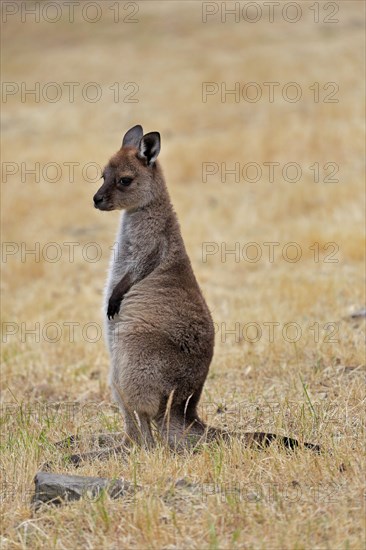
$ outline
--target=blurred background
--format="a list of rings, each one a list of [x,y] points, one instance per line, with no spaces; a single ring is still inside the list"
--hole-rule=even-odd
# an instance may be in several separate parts
[[[83,430],[121,429],[120,416],[106,414],[111,401],[107,380],[108,358],[102,336],[102,293],[120,213],[95,211],[91,198],[100,186],[101,169],[121,144],[124,133],[135,124],[141,124],[145,132],[160,131],[162,139],[160,159],[190,258],[216,324],[216,351],[202,399],[203,414],[212,423],[251,429],[252,415],[219,415],[238,402],[308,403],[307,398],[336,410],[341,422],[324,431],[306,408],[305,417],[291,414],[257,416],[253,427],[283,431],[323,443],[346,432],[357,438],[363,395],[360,371],[364,366],[364,332],[361,320],[349,317],[364,308],[364,91],[364,2],[217,2],[144,0],[140,2],[2,2],[2,321],[2,403],[94,403],[99,414],[53,421],[39,416],[25,427],[12,415],[4,460],[7,473],[13,469],[15,457],[24,474],[20,479],[30,484],[46,442]],[[325,520],[334,540],[325,547],[343,547],[346,521],[352,549],[361,547],[346,511],[359,508],[339,502],[329,515],[320,517],[319,530],[307,528],[307,546],[302,544],[297,522],[303,512],[295,506],[292,518],[278,525],[281,510],[264,506],[261,532],[247,530],[245,544],[286,548],[289,532],[296,547],[321,547]],[[332,466],[310,470],[305,458],[290,468],[268,470],[273,479],[308,481],[308,472],[332,482]],[[136,547],[153,546],[158,527],[149,533],[142,511],[140,530],[127,531]],[[184,465],[206,482],[212,481],[208,454]],[[196,524],[191,514],[182,519],[186,530],[213,534],[203,515]],[[7,516],[11,539],[19,540],[13,526],[27,515],[21,505]],[[93,523],[84,530],[78,525],[63,535],[63,547],[72,547]],[[232,479],[240,472],[246,482],[251,474],[234,453]],[[175,547],[169,526],[159,532],[161,547]],[[222,540],[233,547],[230,528],[233,509],[229,507]],[[93,547],[110,547],[111,541],[99,538],[104,531],[95,526]],[[33,547],[49,547],[53,539],[34,532]],[[355,496],[362,483],[348,472],[348,486]],[[159,460],[140,475],[156,477],[162,468]],[[259,518],[245,509],[250,527]],[[63,523],[70,526],[75,518],[64,514]],[[350,438],[342,448],[347,461]],[[177,538],[190,547],[193,539]],[[177,466],[167,461],[167,472]]]
[[[16,350],[6,362],[15,391],[32,393],[47,380],[51,391],[63,395],[71,390],[63,385],[70,375],[85,374],[86,396],[95,389],[88,376],[96,370],[104,381],[109,363],[98,328],[86,341],[81,329],[89,322],[101,324],[102,291],[120,213],[101,213],[93,208],[92,197],[100,185],[100,169],[120,146],[123,135],[133,125],[142,123],[145,132],[158,130],[162,137],[161,161],[189,254],[217,324],[217,352],[212,373],[224,370],[234,386],[246,360],[273,369],[280,359],[292,360],[288,342],[281,336],[271,343],[263,322],[307,324],[299,346],[311,361],[320,354],[330,359],[346,352],[351,359],[357,350],[354,340],[318,347],[328,330],[324,323],[335,322],[363,304],[364,211],[363,206],[363,75],[364,62],[363,5],[359,1],[328,5],[321,3],[281,4],[274,12],[260,3],[235,3],[223,5],[213,2],[148,2],[84,3],[71,8],[60,3],[6,2],[3,6],[3,137],[2,150],[3,320],[17,325],[6,326],[6,347]],[[243,339],[243,324],[257,322],[265,332],[253,346],[257,327]],[[64,322],[79,323],[72,346]],[[40,342],[26,332],[39,322]],[[320,323],[319,343],[308,327]],[[234,328],[240,322],[239,335],[226,336],[226,329]],[[55,384],[55,364],[60,385]],[[45,325],[50,337],[41,333]]]

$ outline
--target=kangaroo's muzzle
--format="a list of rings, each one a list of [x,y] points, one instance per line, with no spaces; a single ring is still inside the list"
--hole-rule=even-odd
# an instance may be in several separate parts
[[[94,203],[94,207],[96,208],[100,208],[101,207],[104,200],[104,195],[96,193],[93,198]]]

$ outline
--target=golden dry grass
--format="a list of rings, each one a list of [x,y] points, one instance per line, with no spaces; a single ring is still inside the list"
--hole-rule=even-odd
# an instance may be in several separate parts
[[[22,183],[20,171],[2,181],[2,241],[32,248],[54,242],[62,248],[61,260],[53,263],[29,255],[22,263],[20,251],[2,261],[2,319],[19,332],[3,336],[2,357],[2,548],[190,548],[361,549],[364,545],[365,526],[362,495],[364,480],[364,320],[351,320],[348,314],[364,305],[363,137],[364,7],[362,2],[339,2],[338,24],[314,23],[308,2],[302,2],[303,18],[294,25],[279,18],[272,24],[263,19],[256,24],[212,21],[203,25],[200,2],[145,2],[139,3],[138,24],[114,23],[104,1],[102,19],[93,25],[82,20],[78,10],[73,25],[63,16],[58,23],[22,23],[17,15],[3,25],[3,81],[21,83],[98,82],[104,91],[99,103],[87,103],[78,92],[74,103],[69,102],[65,93],[58,103],[21,101],[18,93],[3,103],[3,162],[34,164],[55,162],[64,167],[60,182],[35,181],[31,175]],[[269,430],[320,443],[327,452],[319,456],[301,451],[289,454],[275,447],[258,453],[232,445],[207,446],[199,454],[173,455],[162,446],[150,453],[137,449],[130,458],[86,464],[77,472],[51,444],[69,434],[124,429],[119,414],[112,406],[107,385],[108,359],[102,338],[92,343],[93,333],[82,334],[88,322],[101,324],[101,295],[119,214],[103,214],[92,209],[91,198],[99,184],[84,181],[80,168],[90,161],[102,165],[117,148],[125,130],[140,122],[146,131],[159,130],[162,135],[161,159],[189,253],[218,328],[215,355],[202,400],[202,414],[210,423],[236,429]],[[53,460],[57,472],[125,478],[143,487],[125,500],[82,501],[59,508],[45,507],[33,514],[29,506],[34,474],[44,461]],[[269,82],[297,82],[304,94],[300,101],[221,102],[218,94],[202,103],[202,83]],[[304,169],[300,182],[234,182],[232,177],[221,183],[219,175],[202,182],[203,162],[233,163],[296,162]],[[218,253],[203,260],[203,242],[243,249],[248,242],[258,243],[264,255],[256,264]],[[309,87],[315,82],[339,84],[338,103],[315,103]],[[110,85],[134,81],[139,86],[138,103],[114,102]],[[310,164],[338,163],[338,183],[314,182]],[[285,260],[280,253],[289,241],[298,243],[303,255],[296,264]],[[101,247],[102,257],[95,264],[82,257],[82,247],[93,241]],[[296,323],[302,332],[296,344],[281,335],[285,323]],[[62,337],[52,344],[41,334],[48,323],[57,323]],[[69,182],[64,162],[79,162],[74,183]],[[326,243],[337,243],[336,263],[327,263]],[[269,261],[265,242],[278,242],[273,263]],[[257,323],[263,334],[257,343],[247,341],[255,337],[249,322]],[[69,261],[67,242],[77,243],[74,262]],[[268,336],[268,322],[278,323],[272,343]],[[39,323],[41,337],[23,335]],[[331,342],[324,341],[331,328],[330,323],[338,330]],[[320,262],[314,262],[314,243],[320,243]],[[68,325],[75,322],[75,341],[70,342]],[[174,487],[181,477],[195,485]],[[241,337],[224,333],[236,325]],[[56,336],[49,325],[48,340]]]

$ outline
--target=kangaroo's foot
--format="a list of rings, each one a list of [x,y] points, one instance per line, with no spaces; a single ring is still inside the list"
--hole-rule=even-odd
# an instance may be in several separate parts
[[[131,447],[124,444],[118,446],[100,450],[98,451],[92,451],[84,453],[69,455],[65,457],[73,464],[78,467],[84,462],[87,462],[97,460],[105,460],[109,458],[114,455],[125,455],[127,456],[131,449]]]
[[[54,442],[54,446],[61,449],[68,448],[73,448],[77,446],[81,442],[87,439],[91,444],[100,447],[111,446],[123,440],[124,432],[106,432],[108,433],[93,434],[89,436],[84,437],[79,435],[71,435],[64,439],[55,443]]]

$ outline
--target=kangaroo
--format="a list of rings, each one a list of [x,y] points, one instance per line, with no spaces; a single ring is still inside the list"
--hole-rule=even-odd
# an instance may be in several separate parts
[[[210,312],[194,274],[181,234],[180,227],[169,196],[161,167],[157,158],[160,151],[160,134],[154,131],[143,135],[143,128],[137,124],[124,135],[121,149],[112,157],[103,172],[104,183],[94,196],[94,206],[101,211],[124,210],[117,237],[117,249],[112,256],[105,294],[105,329],[111,364],[110,371],[110,383],[113,395],[123,414],[126,434],[121,446],[95,454],[100,457],[126,448],[133,443],[149,448],[155,446],[151,428],[152,422],[172,449],[180,449],[217,438],[227,438],[233,435],[206,425],[198,416],[197,407],[213,356],[214,344],[214,327]],[[299,444],[295,439],[258,432],[236,435],[247,444],[267,445],[277,438],[287,447],[294,448]],[[73,455],[73,461],[77,463],[82,455]],[[304,445],[310,448],[318,447],[309,443]]]

